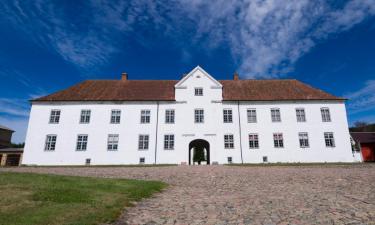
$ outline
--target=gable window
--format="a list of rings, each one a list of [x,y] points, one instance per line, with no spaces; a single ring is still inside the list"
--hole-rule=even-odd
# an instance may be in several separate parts
[[[165,111],[165,123],[172,124],[175,122],[175,110],[171,109],[169,109]]]
[[[274,147],[277,148],[283,148],[284,146],[283,138],[283,134],[281,133],[275,133],[273,134],[274,142]]]
[[[331,122],[331,118],[329,108],[321,108],[321,114],[323,123],[324,122]]]
[[[108,135],[107,146],[107,150],[111,151],[115,151],[118,150],[119,135],[117,134],[110,134]]]
[[[140,157],[139,160],[139,164],[144,164],[145,162],[145,157]]]
[[[297,122],[306,122],[306,118],[305,111],[303,108],[297,108],[296,111]]]
[[[232,134],[228,134],[224,135],[224,148],[227,149],[233,149],[234,147],[234,138]]]
[[[82,134],[80,135],[78,135],[77,140],[76,150],[79,151],[83,151],[87,150],[88,136],[89,135]]]
[[[309,146],[309,144],[308,133],[304,132],[300,132],[302,133],[299,133],[299,139],[300,147],[303,148],[308,148]]]
[[[332,132],[325,132],[324,135],[326,147],[335,147],[335,145],[334,136]]]
[[[196,96],[203,96],[203,88],[195,88],[195,93],[194,91],[195,95]]]
[[[141,123],[150,123],[150,110],[141,110]]]
[[[230,109],[224,109],[223,112],[223,117],[224,123],[232,123],[232,110]]]
[[[204,110],[202,109],[195,109],[194,118],[195,123],[204,123]]]
[[[51,110],[49,123],[54,124],[58,124],[60,120],[60,116],[61,112],[60,110]]]
[[[167,150],[173,150],[174,148],[174,135],[164,135],[164,149]]]
[[[247,117],[248,123],[256,123],[257,121],[256,109],[247,109]]]
[[[111,113],[111,124],[119,124],[121,119],[121,110],[112,110]]]
[[[271,116],[272,122],[281,122],[281,120],[280,109],[276,108],[272,109],[271,110]]]
[[[54,151],[56,146],[57,135],[47,135],[46,138],[45,146],[44,150],[47,151]]]
[[[149,135],[139,135],[138,148],[140,150],[148,150],[149,146]]]
[[[81,110],[80,123],[83,123],[88,124],[90,122],[91,110]]]
[[[250,149],[259,148],[259,143],[258,134],[252,133],[254,134],[249,134],[249,147]]]

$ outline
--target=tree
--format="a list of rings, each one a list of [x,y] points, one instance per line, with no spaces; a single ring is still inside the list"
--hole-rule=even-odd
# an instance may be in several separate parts
[[[360,128],[365,127],[370,124],[366,123],[368,122],[358,121],[354,123],[354,125],[356,128]]]
[[[198,165],[200,165],[202,161],[206,161],[205,158],[204,152],[204,148],[202,147],[195,147],[194,150],[193,158],[193,162],[198,162]]]

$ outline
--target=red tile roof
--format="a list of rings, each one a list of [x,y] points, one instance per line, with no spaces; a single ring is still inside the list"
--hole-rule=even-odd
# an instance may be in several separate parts
[[[174,86],[179,80],[88,80],[63,90],[32,101],[175,101],[175,91]],[[296,80],[221,80],[220,82],[223,86],[223,100],[232,101],[236,100],[245,101],[266,101],[289,100],[345,100],[342,98],[337,97],[320,90],[312,87]]]

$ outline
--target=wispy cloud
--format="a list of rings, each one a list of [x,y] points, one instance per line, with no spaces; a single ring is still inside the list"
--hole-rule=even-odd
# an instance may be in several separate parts
[[[27,101],[27,100],[22,99],[8,98],[0,98],[0,115],[3,114],[10,116],[27,117],[29,113],[29,105]]]
[[[350,114],[354,114],[364,112],[371,110],[375,110],[375,80],[368,80],[362,88],[354,92],[349,93],[344,96],[349,99],[348,107],[349,111]]]
[[[375,14],[375,5],[372,0],[348,0],[340,3],[322,0],[291,0],[287,1],[269,0],[246,0],[242,1],[230,0],[207,1],[203,0],[180,0],[165,2],[142,0],[127,1],[123,0],[111,1],[97,0],[85,1],[82,5],[78,4],[73,7],[62,6],[53,1],[38,0],[32,1],[25,1],[15,0],[10,3],[0,2],[0,9],[5,17],[9,20],[18,28],[26,32],[39,44],[54,51],[67,61],[81,68],[90,68],[103,65],[109,62],[112,56],[118,52],[118,44],[126,45],[126,39],[130,37],[147,47],[152,48],[155,37],[161,36],[171,39],[173,44],[182,48],[182,60],[186,60],[186,43],[189,42],[189,46],[199,46],[209,52],[214,48],[225,46],[229,49],[242,74],[251,77],[268,77],[279,76],[293,70],[293,64],[302,56],[319,43],[339,33],[350,29]]]

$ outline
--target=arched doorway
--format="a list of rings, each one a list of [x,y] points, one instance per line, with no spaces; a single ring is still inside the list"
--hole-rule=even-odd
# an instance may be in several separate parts
[[[210,164],[210,146],[208,141],[201,139],[197,139],[192,141],[189,144],[189,165],[195,164],[194,163],[195,161],[204,162],[208,165]]]

